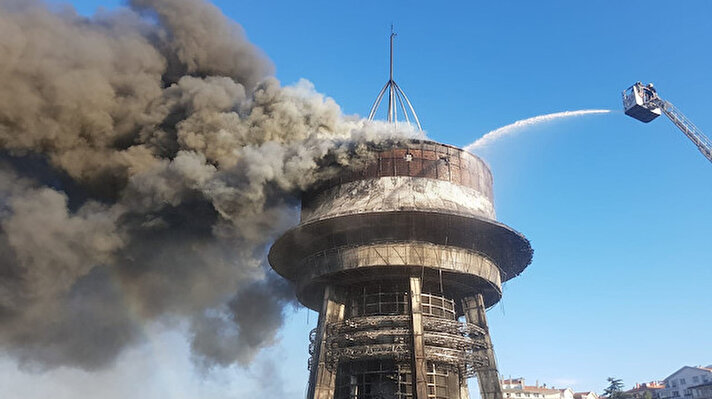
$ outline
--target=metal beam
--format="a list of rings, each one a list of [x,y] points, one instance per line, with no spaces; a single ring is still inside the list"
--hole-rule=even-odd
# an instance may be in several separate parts
[[[463,298],[462,304],[467,322],[475,324],[482,328],[485,332],[484,337],[486,348],[482,349],[488,360],[488,365],[476,371],[480,390],[480,397],[483,399],[503,399],[503,395],[495,358],[493,347],[487,324],[484,301],[482,295],[478,293],[475,296]]]
[[[414,391],[416,395],[415,399],[428,399],[427,374],[427,370],[423,332],[423,320],[421,304],[422,304],[421,291],[421,279],[418,277],[410,277],[410,284],[411,321],[413,346],[412,345],[413,355],[413,377]]]
[[[324,291],[323,307],[319,317],[317,339],[318,345],[318,349],[314,355],[314,361],[315,367],[312,367],[309,387],[307,399],[333,399],[336,379],[336,370],[331,370],[327,367],[326,352],[326,340],[327,336],[326,329],[327,324],[342,321],[344,317],[345,306],[336,301],[335,289],[331,286],[327,286]]]

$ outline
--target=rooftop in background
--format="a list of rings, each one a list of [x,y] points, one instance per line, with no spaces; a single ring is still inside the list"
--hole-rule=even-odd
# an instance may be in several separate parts
[[[597,399],[600,397],[595,392],[591,391],[586,391],[588,392],[578,392],[574,393],[574,399]]]
[[[701,371],[704,373],[712,373],[712,365],[710,365],[705,367],[699,366],[684,366],[679,369],[667,377],[666,377],[664,381],[667,385],[667,382],[673,379],[679,374],[684,371],[688,371],[692,372],[697,371]]]
[[[520,398],[525,399],[527,398],[532,399],[540,398],[547,399],[598,399],[599,397],[595,392],[591,391],[579,392],[575,392],[570,388],[564,388],[548,387],[545,383],[540,385],[538,381],[533,385],[525,385],[525,379],[521,377],[519,378],[511,378],[501,380],[503,388],[504,397],[514,399]]]
[[[661,389],[665,388],[664,382],[660,381],[653,381],[649,382],[641,383],[636,383],[634,388],[627,392],[636,391],[634,390],[655,389]]]

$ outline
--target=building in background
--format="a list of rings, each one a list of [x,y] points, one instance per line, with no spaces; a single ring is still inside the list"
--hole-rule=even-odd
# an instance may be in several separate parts
[[[640,383],[636,383],[634,388],[630,390],[626,391],[630,399],[660,399],[660,396],[665,387],[664,382],[660,381],[649,381],[651,382]]]
[[[592,391],[587,391],[589,392],[578,392],[574,393],[574,399],[599,399],[599,395]]]
[[[501,384],[503,389],[524,389],[524,378],[514,378],[516,379],[508,378],[510,379],[505,379],[501,380]],[[538,387],[538,383],[537,381],[537,385]]]
[[[536,385],[526,385],[524,378],[518,378],[514,379],[510,378],[501,380],[504,398],[517,399],[599,399],[598,395],[593,392],[579,392],[575,393],[571,388],[558,389],[554,387],[548,387],[544,384],[540,385],[537,380]]]
[[[693,388],[707,383],[712,382],[712,365],[706,367],[696,366],[698,367],[684,366],[666,378],[664,381],[665,388],[660,391],[660,399],[693,399]]]
[[[690,388],[692,392],[692,399],[712,399],[712,382],[707,382]]]

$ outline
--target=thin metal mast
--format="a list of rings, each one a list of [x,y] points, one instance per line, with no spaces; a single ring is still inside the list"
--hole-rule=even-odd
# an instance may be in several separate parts
[[[390,90],[389,90],[388,113],[388,121],[392,123],[394,120],[394,109],[395,111],[394,102],[394,96],[395,92],[394,88],[393,71],[393,40],[396,35],[393,29],[393,25],[391,25],[390,44],[390,61],[389,84]]]
[[[373,120],[383,98],[387,90],[388,92],[387,122],[397,124],[398,105],[400,104],[406,123],[410,123],[409,110],[419,130],[423,130],[418,118],[410,101],[404,92],[396,83],[394,79],[394,67],[393,56],[394,38],[398,35],[394,32],[393,25],[391,25],[390,44],[389,75],[389,79],[379,93],[370,110],[368,119]],[[407,104],[407,109],[404,105]]]

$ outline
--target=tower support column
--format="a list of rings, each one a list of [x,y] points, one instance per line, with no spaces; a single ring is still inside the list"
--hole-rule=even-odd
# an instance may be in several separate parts
[[[460,381],[460,399],[470,399],[469,390],[469,389],[466,378],[462,377]]]
[[[317,348],[314,354],[313,364],[310,377],[308,399],[333,399],[334,395],[336,379],[336,370],[331,370],[327,367],[326,350],[326,345],[327,333],[326,328],[328,323],[338,322],[344,319],[345,306],[337,301],[337,295],[333,286],[327,286],[324,290],[324,296],[322,310],[320,313],[317,330],[317,337],[315,341]]]
[[[495,358],[493,347],[487,324],[483,295],[479,293],[473,296],[467,297],[462,300],[462,305],[467,322],[475,324],[484,329],[485,333],[484,337],[487,348],[481,350],[486,356],[488,360],[488,365],[476,371],[480,390],[480,397],[483,399],[503,399],[503,395]]]
[[[422,288],[422,282],[420,277],[410,277],[410,308],[411,318],[412,338],[413,344],[412,348],[413,356],[413,379],[414,389],[417,399],[428,399],[427,374],[427,367],[425,355],[424,334],[422,310],[422,299],[421,294]]]

